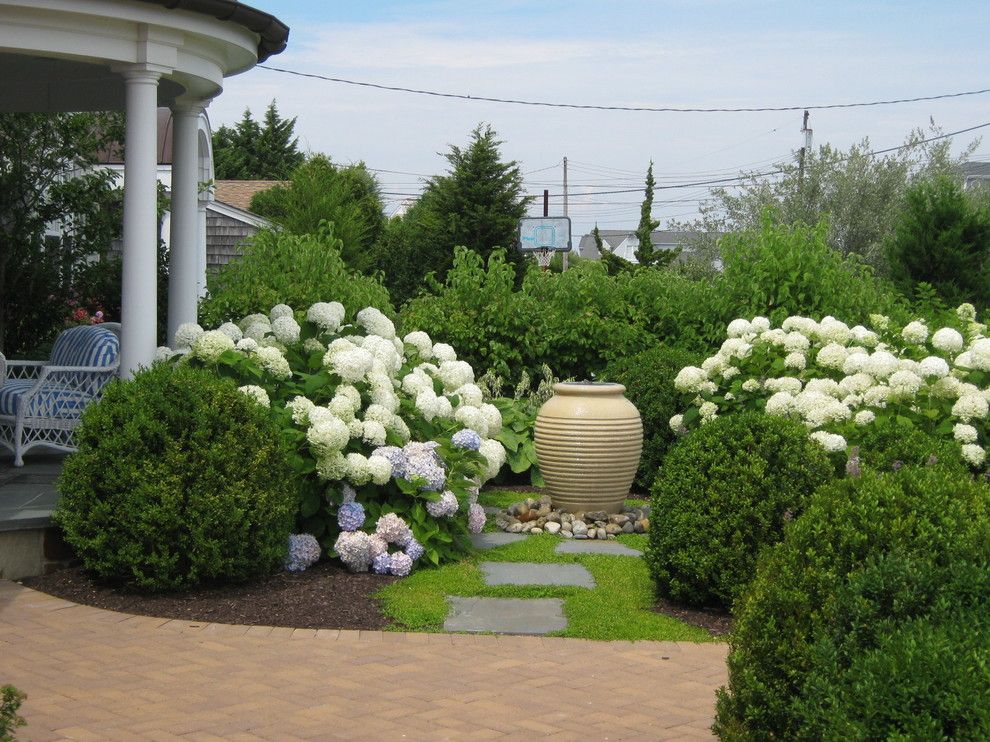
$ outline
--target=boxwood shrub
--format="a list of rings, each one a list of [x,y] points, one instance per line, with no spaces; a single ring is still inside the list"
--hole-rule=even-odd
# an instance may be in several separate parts
[[[988,696],[990,659],[986,616],[990,614],[990,489],[986,484],[933,467],[907,467],[891,473],[869,472],[825,486],[814,495],[804,513],[788,527],[785,540],[766,553],[756,577],[740,601],[729,659],[729,684],[719,692],[715,730],[723,739],[819,739],[833,735],[837,739],[985,739],[988,735]]]
[[[806,428],[798,422],[754,412],[718,418],[688,434],[670,449],[652,488],[652,524],[646,556],[659,594],[691,605],[731,607],[739,592],[754,577],[757,554],[765,546],[781,540],[785,521],[797,515],[816,488],[833,477],[834,467],[818,444],[809,439]]]
[[[673,380],[682,368],[701,363],[695,355],[679,348],[659,345],[640,353],[620,358],[609,364],[604,378],[626,385],[626,397],[638,408],[643,424],[643,450],[636,478],[636,485],[642,492],[648,492],[656,476],[657,471],[668,449],[677,439],[669,424],[670,418],[682,410],[683,404],[680,393],[673,387]]]
[[[858,452],[861,466],[869,467],[879,472],[896,470],[902,466],[936,466],[958,475],[964,475],[970,470],[962,458],[960,446],[957,442],[937,437],[916,428],[906,430],[897,426],[869,425],[862,429],[861,441]]]
[[[102,400],[85,410],[77,437],[79,451],[67,458],[57,486],[62,495],[54,518],[86,568],[98,576],[137,589],[154,591],[181,588],[209,580],[242,580],[276,570],[284,558],[296,503],[286,451],[278,427],[267,410],[236,389],[232,381],[220,379],[210,372],[185,366],[171,367],[159,364],[127,381],[111,383]]]

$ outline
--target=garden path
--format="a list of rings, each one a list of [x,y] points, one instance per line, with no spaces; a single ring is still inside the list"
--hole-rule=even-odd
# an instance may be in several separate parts
[[[726,681],[724,643],[598,642],[577,639],[290,629],[209,624],[128,615],[74,604],[0,579],[0,683],[13,683],[29,695],[21,710],[29,725],[19,734],[22,740],[74,739],[78,740],[441,739],[473,740],[504,738],[691,740],[709,738],[715,689]]]

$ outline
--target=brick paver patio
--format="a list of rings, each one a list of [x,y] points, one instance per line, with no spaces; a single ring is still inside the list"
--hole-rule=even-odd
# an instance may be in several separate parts
[[[709,738],[715,688],[725,682],[726,645],[665,642],[594,642],[573,639],[314,630],[218,625],[132,616],[77,605],[0,580],[0,684],[12,682],[30,695],[20,712],[29,720],[19,739],[138,740],[453,739],[462,740],[508,738],[689,740]]]

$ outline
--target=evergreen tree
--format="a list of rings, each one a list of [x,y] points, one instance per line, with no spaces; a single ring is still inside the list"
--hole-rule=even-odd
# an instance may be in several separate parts
[[[525,214],[529,198],[524,195],[522,176],[515,161],[503,162],[499,148],[502,143],[489,125],[479,125],[472,133],[469,145],[464,149],[453,144],[445,157],[450,166],[449,173],[431,179],[419,201],[403,218],[404,227],[390,230],[393,238],[389,240],[390,252],[379,251],[378,261],[393,297],[398,304],[417,293],[427,273],[432,272],[442,282],[453,261],[455,246],[464,246],[481,254],[486,261],[496,247],[506,248],[509,260],[515,264],[519,276],[526,270],[523,257],[515,247],[519,221]]]
[[[655,182],[653,174],[653,163],[651,160],[645,182],[645,194],[641,209],[641,217],[636,233],[638,245],[634,253],[639,266],[646,267],[664,267],[670,264],[680,252],[680,248],[673,250],[655,250],[652,241],[652,233],[659,226],[660,222],[652,218],[652,211]]]
[[[298,149],[298,138],[294,136],[295,118],[283,119],[278,113],[274,99],[266,110],[263,125],[253,118],[250,109],[246,109],[240,121],[232,127],[222,126],[213,134],[214,166],[216,179],[257,180],[285,180],[306,158]]]
[[[958,184],[943,176],[929,181],[923,181],[911,187],[906,193],[905,206],[887,247],[892,279],[909,297],[919,283],[928,283],[951,305],[968,301],[980,307],[986,307],[990,298],[990,213],[970,202]]]

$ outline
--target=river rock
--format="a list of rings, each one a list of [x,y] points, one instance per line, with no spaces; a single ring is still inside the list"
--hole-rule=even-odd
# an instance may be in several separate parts
[[[572,531],[576,537],[581,536],[587,536],[588,532],[588,528],[586,524],[579,520],[574,520],[572,526]]]
[[[596,538],[599,540],[606,540],[609,536],[606,529],[601,528],[597,529]]]
[[[610,522],[620,527],[622,527],[630,519],[625,515],[620,514],[616,515],[613,515],[609,517]]]
[[[622,527],[623,533],[629,534],[634,533],[635,530],[633,521],[627,521]]]
[[[510,533],[520,533],[523,531],[524,525],[518,522],[510,525],[506,530]]]
[[[585,519],[592,521],[606,521],[608,518],[608,514],[604,511],[593,511],[585,514]]]
[[[546,522],[545,529],[547,533],[554,534],[558,533],[562,529],[559,523],[552,521]]]
[[[593,539],[597,538],[597,533],[598,529],[593,527],[592,528],[588,528],[587,532],[587,536],[589,539]]]
[[[605,532],[610,535],[614,535],[622,532],[622,528],[620,526],[613,523],[610,523],[605,526]]]

